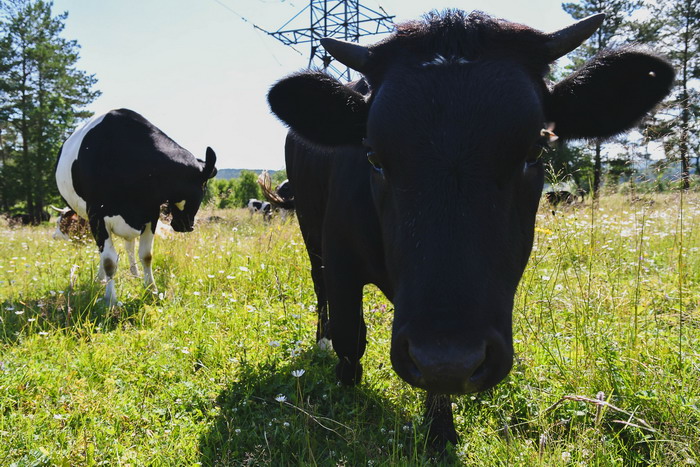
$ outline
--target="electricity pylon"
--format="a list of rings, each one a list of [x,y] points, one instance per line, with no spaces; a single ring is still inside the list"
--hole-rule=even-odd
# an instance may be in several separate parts
[[[360,4],[359,0],[310,0],[309,4],[275,32],[266,32],[286,45],[291,46],[310,42],[310,49],[309,68],[313,67],[322,68],[336,77],[350,81],[352,77],[352,71],[332,59],[320,45],[320,39],[324,37],[332,37],[357,43],[362,36],[393,32],[394,27],[393,20],[394,16],[388,16],[380,6],[384,14],[380,13]],[[292,28],[293,24],[298,24],[303,13],[308,11],[310,18],[310,25],[306,27]]]

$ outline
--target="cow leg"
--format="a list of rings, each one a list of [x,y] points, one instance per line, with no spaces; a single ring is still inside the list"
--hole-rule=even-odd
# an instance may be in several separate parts
[[[154,240],[154,233],[149,222],[140,237],[139,244],[139,257],[143,266],[144,276],[144,282],[145,286],[154,292],[157,292],[157,288],[153,277],[152,268],[152,255]]]
[[[118,259],[118,255],[109,232],[108,232],[103,219],[97,214],[91,213],[91,207],[87,206],[90,228],[99,250],[100,254],[100,259],[98,269],[98,279],[102,281],[106,281],[106,288],[104,300],[110,308],[116,304],[116,291],[113,279],[117,269]]]
[[[366,346],[366,327],[362,313],[362,284],[350,284],[344,283],[340,286],[328,278],[337,277],[340,281],[347,280],[347,270],[335,270],[335,276],[332,270],[325,270],[325,276],[326,280],[330,315],[330,331],[333,338],[332,343],[339,360],[336,369],[336,376],[343,385],[354,385],[360,382],[362,375],[362,367],[360,360],[364,353]]]
[[[425,404],[426,408],[425,415],[425,419],[428,424],[428,442],[430,449],[438,455],[442,455],[446,448],[448,441],[454,445],[458,444],[458,438],[453,419],[451,399],[449,395],[443,394],[438,394],[428,391]]]
[[[117,301],[116,296],[116,290],[114,280],[114,276],[116,273],[118,262],[118,254],[113,244],[111,237],[108,237],[105,241],[100,256],[100,270],[102,271],[107,282],[106,284],[105,301],[110,307],[115,305]]]
[[[315,292],[317,299],[317,309],[318,317],[317,324],[316,341],[319,348],[323,350],[330,350],[332,347],[331,335],[328,314],[328,304],[325,283],[323,273],[322,259],[316,255],[310,255],[311,265],[311,273]]]
[[[135,238],[125,239],[125,248],[127,252],[128,257],[130,266],[130,273],[135,276],[138,276],[138,270],[136,262],[134,250],[135,250]]]

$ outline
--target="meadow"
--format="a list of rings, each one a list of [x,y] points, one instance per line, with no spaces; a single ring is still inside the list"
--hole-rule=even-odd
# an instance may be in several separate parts
[[[371,285],[364,290],[369,344],[364,360],[365,378],[357,388],[339,387],[334,376],[335,355],[315,348],[315,302],[306,253],[295,219],[266,223],[243,210],[205,211],[199,217],[220,216],[219,222],[200,223],[194,232],[156,239],[154,269],[159,293],[145,292],[139,278],[131,277],[123,254],[117,278],[118,305],[110,310],[101,301],[105,286],[96,281],[97,259],[95,243],[52,241],[53,225],[14,228],[0,225],[0,465],[36,466],[45,465],[318,465],[327,466],[430,465],[435,461],[426,450],[422,393],[401,381],[393,372],[388,357],[393,306]],[[648,195],[609,195],[594,206],[589,202],[552,212],[544,202],[538,215],[535,247],[517,295],[514,312],[515,363],[510,376],[491,391],[452,399],[460,440],[443,461],[460,465],[516,466],[553,465],[695,465],[700,463],[700,193],[675,193]]]

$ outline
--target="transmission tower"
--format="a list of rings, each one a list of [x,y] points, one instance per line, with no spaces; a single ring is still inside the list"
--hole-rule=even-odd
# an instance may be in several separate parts
[[[275,32],[266,32],[286,45],[291,46],[310,42],[310,49],[309,68],[314,67],[321,68],[341,79],[352,80],[352,71],[336,61],[320,46],[320,39],[324,37],[331,37],[358,43],[360,36],[388,33],[393,31],[393,15],[389,16],[380,6],[383,14],[361,5],[359,0],[310,0],[309,4]],[[292,28],[295,24],[299,23],[305,12],[309,13],[310,25],[306,27]]]

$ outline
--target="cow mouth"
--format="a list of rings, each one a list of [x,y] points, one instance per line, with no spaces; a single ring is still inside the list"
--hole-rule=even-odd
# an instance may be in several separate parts
[[[177,223],[173,222],[171,225],[174,231],[182,233],[192,232],[194,230],[194,226],[187,223]]]
[[[393,368],[402,379],[413,386],[438,394],[464,394],[484,391],[496,385],[507,376],[512,365],[512,349],[498,342],[485,342],[479,346],[469,349],[459,346],[452,349],[421,348],[404,341],[392,346],[391,359]]]

